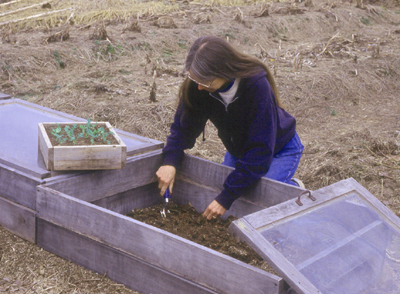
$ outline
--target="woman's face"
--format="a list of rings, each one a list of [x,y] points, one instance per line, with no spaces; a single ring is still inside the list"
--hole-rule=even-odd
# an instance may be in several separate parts
[[[226,79],[220,78],[215,78],[214,80],[210,81],[206,81],[204,82],[199,80],[189,72],[188,77],[198,85],[198,89],[200,90],[204,90],[209,92],[213,92],[217,90],[223,86],[227,81]]]

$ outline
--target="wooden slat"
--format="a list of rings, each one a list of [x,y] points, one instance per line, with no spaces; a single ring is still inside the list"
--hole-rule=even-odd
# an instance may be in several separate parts
[[[150,184],[111,196],[91,202],[91,203],[124,215],[130,212],[134,209],[144,208],[156,205],[162,203],[162,198],[159,194],[158,184],[155,182]],[[195,183],[185,181],[181,176],[175,183],[172,197],[172,201],[179,204],[185,204],[190,203],[193,205],[197,212],[202,213],[215,197],[218,192],[206,186],[200,186]],[[240,217],[261,210],[265,208],[242,199],[238,199],[226,213],[223,217],[225,219],[229,216]]]
[[[16,203],[6,199],[0,196],[0,225],[14,234],[23,238],[31,242],[35,243],[35,232],[36,228],[35,215],[35,211],[34,211]]]
[[[355,180],[352,178],[348,178],[348,182],[353,185],[357,192],[361,194],[361,196],[365,198],[365,200],[371,204],[372,204],[374,208],[376,208],[380,215],[387,219],[393,224],[400,228],[400,218],[392,211],[388,208],[368,191],[366,188],[361,185]]]
[[[43,186],[38,186],[37,204],[38,216],[43,219],[55,223],[68,229],[101,241],[109,246],[137,256],[154,265],[183,276],[198,283],[203,284],[222,292],[231,294],[254,293],[278,293],[283,282],[281,278],[246,264],[235,259],[162,230],[83,201],[66,195]]]
[[[94,271],[102,275],[106,274],[112,280],[142,293],[163,294],[189,293],[194,294],[209,294],[217,292],[195,283],[182,277],[152,265],[140,259],[128,254],[122,252],[85,236],[73,232],[39,218],[38,225],[37,244],[46,250],[86,268]],[[169,258],[176,258],[172,256]]]
[[[305,195],[301,197],[302,206],[299,206],[295,201],[295,199],[289,200],[283,203],[278,204],[272,207],[244,216],[244,219],[250,223],[256,229],[266,225],[273,222],[280,220],[284,218],[287,219],[293,215],[295,215],[312,207],[323,203],[331,200],[334,196],[343,194],[355,190],[355,187],[348,180],[344,180],[339,182],[312,192],[312,195],[317,199],[314,202]]]
[[[118,129],[116,129],[116,130],[118,134],[121,138],[123,141],[124,137],[131,138],[133,138],[138,141],[141,142],[140,147],[136,147],[133,151],[133,149],[127,150],[127,156],[132,156],[137,155],[142,153],[161,149],[164,145],[164,143],[156,140],[145,137],[140,136],[136,134],[131,133]]]
[[[12,97],[10,95],[2,93],[0,93],[0,100],[10,99]]]
[[[97,145],[95,146],[77,146],[66,147],[64,146],[54,147],[53,152],[54,152],[53,165],[53,170],[59,171],[66,170],[93,170],[116,169],[121,169],[126,163],[122,161],[126,156],[126,146]]]
[[[197,212],[202,213],[220,192],[220,190],[203,185],[198,184],[183,177],[179,176],[175,182],[172,196],[172,200],[180,204],[185,204],[190,202],[193,205]],[[248,201],[246,198],[240,198],[235,201],[231,207],[223,216],[224,220],[231,215],[238,218],[251,213],[264,209],[265,207],[256,204]]]
[[[120,170],[104,170],[82,173],[77,176],[64,181],[63,180],[51,183],[48,186],[56,190],[85,201],[91,202],[149,184],[157,181],[155,173],[158,168],[162,163],[162,157],[161,150],[157,150],[127,159],[126,166]]]
[[[137,209],[149,207],[162,203],[163,198],[159,196],[159,191],[157,182],[151,184],[140,187],[124,192],[111,196],[97,200],[92,203],[103,208],[108,209],[121,214],[125,215],[132,211],[133,209]]]
[[[75,178],[70,178],[68,181],[56,183],[48,186],[56,190],[85,201],[91,202],[129,190],[138,187],[146,185],[157,181],[155,173],[162,164],[162,154],[160,149],[130,158],[129,157],[125,168],[121,170],[97,171],[85,174],[81,174]],[[199,211],[203,209],[204,205],[208,204],[216,197],[223,187],[223,182],[232,169],[218,164],[195,157],[188,157],[186,163],[178,173],[177,180],[182,179],[188,183],[193,183],[192,190],[188,187],[182,189],[181,193],[187,192],[193,195],[192,205],[196,200],[199,204]],[[240,203],[243,199],[247,204],[243,206],[239,204],[234,204],[230,212],[232,215],[239,216],[256,211],[260,208],[268,207],[295,197],[302,191],[300,188],[275,181],[263,178],[260,183],[236,202]],[[201,199],[193,199],[202,193],[201,186],[205,189]],[[176,187],[174,190],[178,191]]]
[[[52,145],[48,136],[43,136],[43,134],[47,132],[46,131],[43,124],[39,122],[38,127],[38,147],[42,156],[45,166],[48,170],[54,170],[54,161],[53,163],[54,155],[54,149]]]
[[[225,166],[212,162],[192,156],[186,155],[183,161],[180,172],[182,176],[197,183],[221,190],[223,189],[223,184],[226,178],[231,172],[233,168]],[[272,206],[290,199],[296,198],[298,194],[304,190],[301,188],[269,179],[263,177],[256,186],[252,188],[249,192],[243,195],[242,197],[253,203],[267,207]]]
[[[28,164],[24,162],[19,161],[15,159],[12,159],[7,156],[1,153],[0,158],[0,163],[5,165],[12,169],[16,169],[24,173],[29,174],[33,177],[40,178],[38,179],[43,179],[49,176],[50,176],[50,172],[45,169],[44,166],[40,166],[40,164],[38,161],[38,166],[33,166]]]
[[[36,187],[44,182],[40,179],[19,171],[13,168],[0,164],[0,195],[5,198],[22,205],[33,210],[36,210]]]

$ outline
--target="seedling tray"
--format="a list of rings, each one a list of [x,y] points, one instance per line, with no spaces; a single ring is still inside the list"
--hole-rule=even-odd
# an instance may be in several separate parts
[[[77,123],[65,122],[58,122],[56,123],[38,123],[38,132],[39,136],[38,143],[45,165],[48,170],[60,171],[71,170],[88,170],[111,169],[119,169],[124,167],[126,163],[126,146],[109,122],[91,122],[94,125],[105,128],[113,134],[109,134],[116,140],[117,144],[87,145],[81,145],[77,146],[73,145],[63,146],[53,146],[46,128],[55,129],[59,126],[63,129],[67,126],[71,126],[75,123],[78,127],[82,125],[84,126],[87,124],[82,122]]]

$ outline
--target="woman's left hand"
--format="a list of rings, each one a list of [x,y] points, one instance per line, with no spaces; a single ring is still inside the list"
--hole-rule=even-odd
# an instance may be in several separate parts
[[[209,220],[210,220],[213,218],[215,218],[222,215],[226,212],[226,209],[215,200],[213,200],[204,212],[203,215],[205,217]]]

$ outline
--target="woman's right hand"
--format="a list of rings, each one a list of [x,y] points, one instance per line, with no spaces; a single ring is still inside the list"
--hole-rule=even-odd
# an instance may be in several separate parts
[[[172,194],[173,185],[175,180],[176,170],[175,166],[165,165],[160,167],[156,173],[158,180],[158,187],[160,190],[160,195],[163,197],[168,186],[171,194]]]

